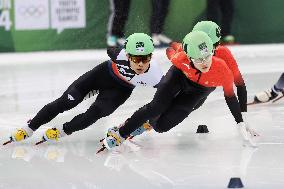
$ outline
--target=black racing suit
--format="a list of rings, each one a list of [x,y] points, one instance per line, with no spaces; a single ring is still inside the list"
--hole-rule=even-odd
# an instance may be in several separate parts
[[[122,137],[126,138],[141,125],[148,120],[149,120],[155,131],[160,132],[166,132],[180,123],[193,111],[198,108],[202,105],[204,101],[211,92],[215,90],[215,87],[204,87],[191,81],[187,78],[183,72],[174,66],[173,65],[163,78],[159,84],[159,86],[152,101],[138,110],[128,119],[123,127],[121,127],[119,131]]]
[[[57,116],[58,114],[73,108],[83,101],[84,97],[91,91],[96,90],[100,91],[95,101],[89,108],[86,112],[78,115],[74,117],[71,121],[64,124],[63,127],[64,132],[69,135],[73,132],[84,129],[94,123],[101,118],[109,115],[113,112],[128,99],[132,92],[134,87],[133,85],[122,80],[117,77],[112,71],[111,67],[112,61],[110,60],[102,63],[97,66],[83,75],[73,82],[63,94],[63,95],[54,101],[44,106],[37,114],[29,123],[29,127],[34,131],[44,124],[47,123]],[[112,60],[115,60],[118,52],[116,48],[108,51],[108,53]],[[129,64],[129,62],[124,61],[120,63],[125,64]],[[119,63],[117,60],[116,63]]]

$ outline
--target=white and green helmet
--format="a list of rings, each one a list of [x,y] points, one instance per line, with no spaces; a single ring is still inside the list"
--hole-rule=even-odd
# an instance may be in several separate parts
[[[192,31],[202,31],[206,33],[211,39],[213,43],[214,44],[220,41],[221,37],[221,30],[219,26],[214,22],[210,21],[201,21],[197,23],[194,27]]]
[[[184,37],[182,45],[183,49],[186,53],[189,58],[199,59],[200,58],[204,58],[213,53],[213,43],[209,36],[204,32],[200,31],[193,31],[189,33]]]
[[[154,50],[153,40],[152,39],[149,35],[142,33],[133,33],[133,34],[129,36],[126,40],[124,47],[127,53],[133,55],[139,56],[140,55],[147,55],[151,54]]]

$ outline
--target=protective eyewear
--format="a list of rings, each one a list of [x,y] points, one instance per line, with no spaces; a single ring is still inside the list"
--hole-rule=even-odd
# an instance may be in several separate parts
[[[196,64],[201,64],[210,62],[212,58],[212,54],[209,55],[203,58],[199,58],[197,59],[191,58],[192,62]]]
[[[141,62],[144,64],[148,63],[151,59],[152,55],[146,55],[136,56],[130,55],[129,57],[131,61],[135,63],[136,64],[140,63]]]

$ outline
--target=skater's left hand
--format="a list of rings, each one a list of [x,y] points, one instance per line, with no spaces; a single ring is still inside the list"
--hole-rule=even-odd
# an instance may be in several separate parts
[[[249,133],[254,137],[260,136],[255,130],[251,128],[248,120],[249,115],[248,112],[242,112],[242,116],[244,121],[246,125],[246,127]]]
[[[243,144],[246,146],[257,147],[256,143],[253,141],[253,137],[255,136],[259,136],[254,130],[250,128],[248,124],[244,122],[241,122],[237,124],[237,126],[241,135],[243,139]]]

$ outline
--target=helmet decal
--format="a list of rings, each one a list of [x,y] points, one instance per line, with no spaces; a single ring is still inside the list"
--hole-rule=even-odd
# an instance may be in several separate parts
[[[199,45],[198,46],[199,49],[201,54],[204,55],[208,54],[209,50],[208,52],[208,48],[205,42],[204,42]]]
[[[139,52],[144,52],[145,48],[144,50],[144,43],[142,42],[136,42],[136,51]]]

